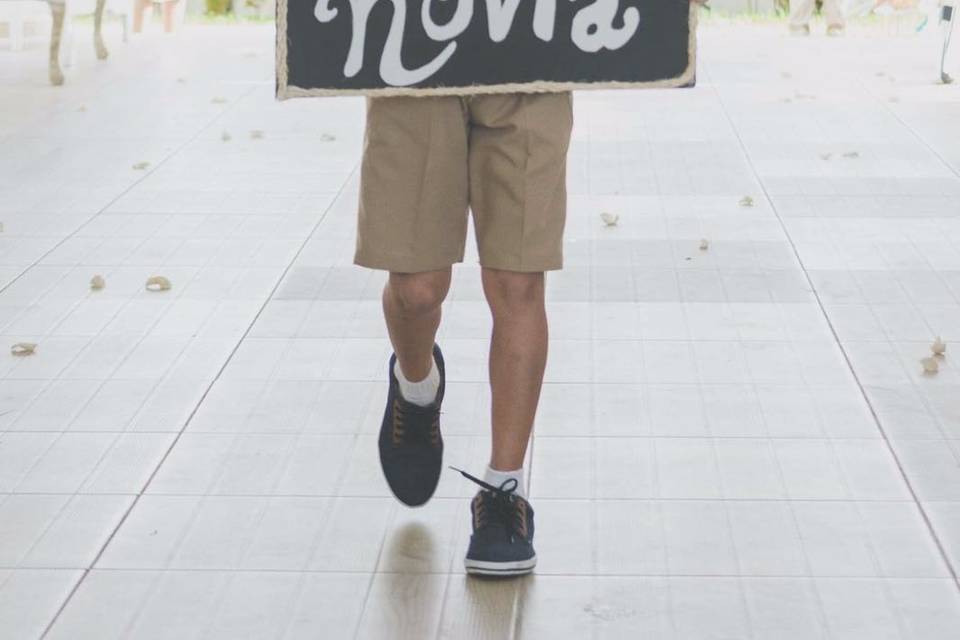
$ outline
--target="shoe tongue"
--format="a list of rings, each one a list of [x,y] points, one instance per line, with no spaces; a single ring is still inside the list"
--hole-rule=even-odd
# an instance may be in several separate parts
[[[424,406],[408,401],[401,396],[401,402],[403,403],[405,412],[424,415],[432,415],[436,410],[435,402],[425,406]]]

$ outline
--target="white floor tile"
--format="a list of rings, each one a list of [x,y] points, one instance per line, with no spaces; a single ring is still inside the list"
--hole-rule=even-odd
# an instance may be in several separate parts
[[[121,48],[117,25],[105,25],[113,56],[101,64],[82,46],[64,86],[50,91],[36,43],[0,61],[0,182],[0,338],[39,343],[33,357],[0,357],[0,637],[38,638],[108,537],[108,546],[52,626],[51,638],[573,637],[914,639],[952,638],[960,624],[960,597],[936,538],[957,571],[960,438],[960,371],[951,360],[960,322],[960,218],[955,91],[916,83],[933,30],[907,39],[855,20],[848,38],[813,43],[784,37],[782,23],[738,25],[704,19],[698,88],[682,91],[580,92],[569,160],[565,268],[546,277],[552,343],[527,468],[537,521],[537,574],[503,583],[467,579],[462,565],[473,485],[446,469],[432,504],[410,511],[390,497],[376,455],[390,349],[379,300],[387,275],[352,265],[364,117],[362,98],[274,102],[272,27],[184,25],[174,48],[151,29]],[[489,455],[488,338],[492,327],[473,241],[454,275],[439,338],[449,365],[444,409],[445,462],[479,472]],[[919,363],[937,333],[951,344],[937,376],[923,376]],[[145,292],[144,281],[156,273],[171,278],[172,291]],[[107,278],[104,291],[88,290],[94,272]],[[603,226],[601,211],[620,214],[617,226]]]

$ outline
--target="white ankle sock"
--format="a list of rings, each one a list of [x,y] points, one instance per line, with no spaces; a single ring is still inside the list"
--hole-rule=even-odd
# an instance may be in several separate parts
[[[412,382],[405,378],[397,361],[394,367],[394,372],[397,378],[403,398],[409,402],[421,406],[427,406],[435,400],[439,390],[440,376],[438,367],[435,358],[431,357],[432,367],[426,378],[420,381]]]
[[[515,493],[520,496],[526,498],[526,493],[525,489],[524,476],[522,467],[516,470],[510,471],[496,470],[488,465],[485,470],[484,481],[496,487],[500,487],[502,483],[511,478],[515,479],[517,483],[517,487]]]

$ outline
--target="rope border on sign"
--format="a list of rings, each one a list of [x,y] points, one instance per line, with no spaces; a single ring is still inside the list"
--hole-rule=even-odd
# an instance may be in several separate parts
[[[690,1],[688,51],[688,66],[680,75],[672,78],[643,82],[631,82],[613,81],[592,83],[539,81],[527,83],[513,83],[451,87],[412,88],[400,87],[389,87],[373,89],[308,89],[289,84],[287,26],[288,0],[276,0],[276,98],[280,100],[307,97],[354,96],[386,97],[393,96],[430,96],[475,95],[507,93],[540,93],[578,90],[679,88],[693,85],[696,76],[697,30],[699,4],[695,1]]]

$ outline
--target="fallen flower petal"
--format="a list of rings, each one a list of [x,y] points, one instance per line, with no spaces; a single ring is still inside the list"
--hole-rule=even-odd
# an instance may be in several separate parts
[[[146,283],[146,289],[150,291],[165,291],[171,289],[172,286],[170,282],[166,277],[160,276],[151,276]]]
[[[618,223],[619,215],[606,212],[601,212],[600,216],[605,226],[616,226]]]
[[[940,336],[937,336],[930,348],[932,353],[935,355],[942,356],[945,354],[947,346]]]
[[[11,348],[11,354],[15,356],[25,356],[34,354],[37,346],[37,343],[28,343],[24,342],[14,344]]]

